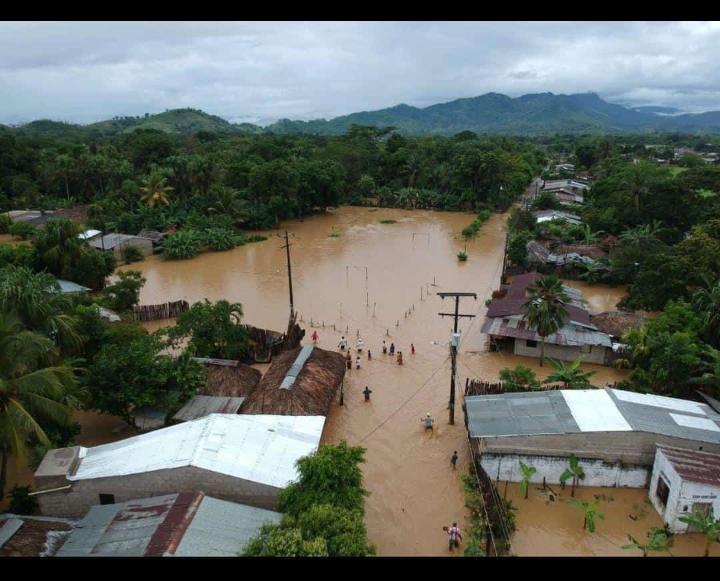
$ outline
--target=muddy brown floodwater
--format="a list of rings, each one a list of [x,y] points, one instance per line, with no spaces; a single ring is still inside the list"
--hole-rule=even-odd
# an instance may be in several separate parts
[[[346,442],[367,448],[363,482],[370,494],[365,505],[369,539],[377,546],[379,555],[447,555],[447,539],[441,527],[457,520],[464,529],[466,514],[460,476],[468,470],[468,448],[461,407],[461,389],[467,377],[497,380],[500,369],[521,363],[534,369],[541,378],[548,372],[534,359],[484,351],[488,339],[479,332],[486,309],[484,301],[499,284],[505,239],[505,215],[493,215],[475,239],[467,243],[468,262],[460,263],[455,255],[466,247],[458,232],[475,218],[472,214],[345,207],[328,214],[283,224],[293,235],[291,244],[295,306],[310,337],[312,326],[320,334],[319,347],[335,350],[342,334],[353,344],[359,333],[373,357],[370,362],[364,353],[361,369],[347,372],[344,405],[332,404],[323,436],[323,443]],[[289,311],[285,250],[273,231],[269,240],[218,253],[207,253],[186,261],[163,261],[158,255],[122,268],[140,270],[148,280],[141,293],[142,305],[184,299],[188,301],[228,299],[242,303],[247,323],[284,331]],[[543,510],[521,502],[513,548],[514,554],[575,554],[578,548],[537,539],[537,534],[570,538],[564,519],[545,521]],[[459,386],[455,425],[449,425],[447,408],[450,374],[448,346],[453,320],[437,316],[453,309],[449,299],[444,302],[436,295],[438,291],[477,292],[479,300],[461,299],[460,312],[478,315],[473,319],[460,319],[463,341],[458,358]],[[591,287],[583,289],[590,305],[604,311],[621,291]],[[595,384],[622,379],[625,372],[593,365],[583,366],[596,371]],[[616,554],[616,549],[598,536],[584,540],[596,554]],[[402,366],[380,352],[383,338],[403,352]],[[117,425],[99,425],[96,417],[97,438],[118,439],[127,435],[113,431]],[[424,434],[420,419],[429,411],[437,420],[435,432]],[[627,529],[624,516],[617,526],[609,515],[601,524],[605,530],[615,527],[621,537]],[[450,458],[455,449],[460,455],[456,472],[451,469]],[[366,385],[372,390],[371,402],[365,402],[361,393]],[[645,491],[611,491],[629,495],[642,499]],[[154,330],[170,322],[153,322],[146,327]]]

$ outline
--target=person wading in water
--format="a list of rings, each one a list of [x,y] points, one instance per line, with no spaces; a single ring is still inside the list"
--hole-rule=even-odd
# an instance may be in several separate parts
[[[318,335],[317,331],[313,331],[312,338],[313,343],[317,343],[318,339],[319,339],[319,335]]]
[[[425,431],[429,430],[433,431],[433,425],[434,421],[430,413],[431,412],[428,412],[425,417],[425,418],[420,419],[424,424]]]
[[[370,394],[372,393],[372,389],[371,391],[367,385],[362,393],[363,393],[365,401],[370,401]]]
[[[459,544],[462,539],[459,527],[457,526],[457,522],[453,522],[452,526],[443,528],[447,533],[449,537],[449,550],[451,551],[455,548],[459,548]]]

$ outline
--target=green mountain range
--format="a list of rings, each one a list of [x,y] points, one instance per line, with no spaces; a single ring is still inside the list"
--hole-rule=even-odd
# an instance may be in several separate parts
[[[585,133],[661,132],[720,133],[720,110],[697,114],[667,114],[678,110],[664,107],[641,107],[631,108],[607,102],[594,93],[559,95],[551,93],[530,94],[515,98],[496,93],[488,93],[477,97],[459,99],[422,108],[402,104],[385,109],[359,112],[326,120],[297,121],[283,119],[264,127],[247,123],[236,124],[197,109],[177,109],[158,114],[135,117],[120,117],[87,125],[77,125],[47,120],[35,121],[11,130],[37,136],[46,136],[76,134],[113,135],[141,129],[155,129],[170,133],[193,134],[201,131],[232,133],[300,133],[336,135],[345,133],[353,124],[382,127],[391,126],[405,134],[438,134],[449,135],[469,130],[478,133],[526,135]]]

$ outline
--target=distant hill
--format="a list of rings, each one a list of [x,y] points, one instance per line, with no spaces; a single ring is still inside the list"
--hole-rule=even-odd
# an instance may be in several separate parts
[[[422,108],[402,104],[380,110],[358,112],[328,120],[301,121],[282,119],[263,128],[249,123],[234,124],[220,117],[191,108],[170,110],[158,114],[135,117],[120,117],[83,126],[47,120],[39,120],[11,130],[23,132],[34,136],[87,135],[113,135],[131,132],[137,129],[153,129],[176,134],[192,134],[201,131],[228,133],[297,133],[335,135],[343,134],[354,124],[381,127],[393,126],[405,134],[433,134],[452,135],[466,130],[482,133],[521,135],[645,132],[668,131],[690,133],[720,133],[720,111],[692,114],[676,114],[678,110],[671,107],[648,106],[631,108],[607,102],[594,93],[563,95],[548,93],[530,94],[515,98],[496,93],[488,93],[477,97],[459,99]]]
[[[404,104],[381,110],[359,112],[329,120],[295,121],[284,119],[266,127],[267,131],[282,133],[294,132],[332,134],[342,134],[353,124],[380,126],[393,126],[406,133],[452,134],[467,130],[483,133],[497,133],[529,135],[560,133],[605,133],[663,131],[720,131],[712,114],[666,116],[656,114],[660,111],[638,110],[607,102],[594,93],[559,95],[551,93],[530,94],[515,98],[496,93],[488,93],[477,97],[460,99],[423,108],[418,108]]]

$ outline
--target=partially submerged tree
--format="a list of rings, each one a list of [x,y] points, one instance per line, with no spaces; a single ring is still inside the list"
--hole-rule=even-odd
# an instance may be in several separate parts
[[[568,316],[565,306],[570,300],[560,280],[554,275],[549,275],[539,279],[535,284],[527,289],[528,298],[524,305],[526,312],[523,318],[534,328],[541,339],[540,365],[542,366],[544,361],[545,339],[560,329],[565,323]]]
[[[578,507],[583,511],[584,519],[583,530],[587,530],[592,533],[596,532],[595,519],[598,518],[604,520],[604,514],[599,511],[599,501],[597,498],[591,502],[582,500],[574,499],[574,498],[567,501],[570,505]]]
[[[679,516],[680,521],[689,525],[689,526],[697,529],[705,534],[705,544],[704,557],[709,557],[710,548],[713,543],[720,542],[720,520],[714,517],[713,507],[711,506],[706,514],[701,510],[696,508],[692,513]]]
[[[108,286],[103,289],[103,294],[108,298],[110,307],[119,311],[129,311],[139,303],[140,291],[146,280],[139,271],[128,270],[118,272],[118,281],[113,284]]]
[[[563,487],[564,487],[567,480],[572,478],[571,496],[574,496],[575,488],[579,480],[585,479],[585,474],[583,468],[581,467],[577,458],[573,453],[568,460],[568,465],[564,472],[561,475],[559,480]]]
[[[550,359],[551,366],[554,368],[554,372],[547,377],[543,383],[549,384],[561,382],[565,389],[579,389],[592,387],[589,380],[597,372],[593,371],[583,371],[580,367],[582,362],[580,358],[567,365],[563,362]]]
[[[647,538],[646,542],[642,543],[629,534],[627,536],[631,543],[621,547],[626,550],[633,549],[641,550],[643,557],[647,557],[650,552],[669,552],[673,544],[673,540],[664,529],[657,528],[653,528],[645,534]]]
[[[537,472],[536,468],[525,464],[521,461],[519,461],[519,465],[522,472],[522,478],[519,485],[520,490],[526,500],[528,498],[529,486],[530,481],[533,475]]]

